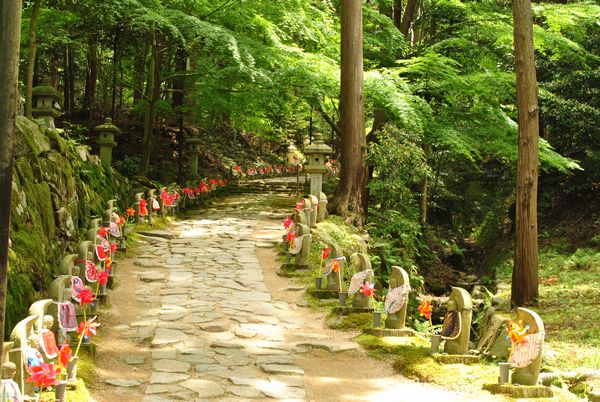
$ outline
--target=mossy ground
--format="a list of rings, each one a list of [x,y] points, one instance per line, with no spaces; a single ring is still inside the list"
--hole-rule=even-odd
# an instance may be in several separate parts
[[[540,250],[539,268],[539,303],[532,308],[541,315],[545,325],[547,345],[557,354],[550,363],[554,368],[571,371],[578,368],[600,370],[600,307],[600,288],[597,281],[600,276],[600,252],[592,249],[578,249],[574,253],[566,251],[560,245]],[[507,310],[510,297],[510,285],[512,269],[512,258],[507,258],[500,266],[497,272],[499,294],[502,300],[501,308]]]

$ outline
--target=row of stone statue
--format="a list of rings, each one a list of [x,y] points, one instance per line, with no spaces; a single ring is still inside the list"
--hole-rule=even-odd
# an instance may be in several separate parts
[[[90,313],[95,315],[97,304],[107,299],[107,286],[112,288],[117,269],[115,254],[117,249],[125,250],[125,233],[123,220],[117,213],[114,200],[109,200],[102,219],[92,219],[87,232],[87,240],[81,241],[77,246],[78,253],[65,255],[60,263],[60,275],[52,281],[48,290],[48,299],[36,301],[29,307],[29,316],[17,323],[11,332],[10,341],[4,343],[2,362],[3,376],[1,394],[5,392],[9,401],[38,400],[33,383],[27,381],[30,368],[56,359],[59,347],[63,343],[76,344],[78,340],[77,334],[73,335],[83,318],[80,295],[83,289],[89,289],[96,298],[92,303]],[[67,379],[72,382],[76,380],[76,361],[72,361],[72,375]],[[95,352],[93,344],[84,340],[83,347]]]
[[[359,291],[363,285],[374,282],[374,275],[369,256],[364,252],[354,254],[350,257],[351,264],[346,264],[346,259],[340,246],[334,243],[327,243],[327,257],[323,253],[320,270],[315,282],[315,289],[309,292],[319,298],[339,298],[338,312],[342,315],[374,311],[373,298],[366,292]],[[433,335],[432,344],[439,344],[439,340],[444,340],[443,353],[438,353],[436,345],[434,356],[439,363],[473,363],[479,361],[478,352],[470,350],[470,343],[473,308],[473,301],[469,291],[459,287],[452,287],[452,291],[446,304],[446,312],[440,334]],[[312,237],[311,231],[325,216],[326,196],[321,193],[320,201],[312,195],[297,203],[293,218],[289,217],[283,222],[286,232],[283,236],[283,250],[286,255],[286,262],[277,273],[283,276],[299,270],[310,271],[309,260]],[[510,366],[514,368],[511,378],[511,383],[534,387],[537,385],[541,366],[541,350],[545,334],[542,320],[536,313],[528,309],[518,308],[517,319],[528,334],[517,344],[512,344],[512,352],[508,353]],[[411,290],[408,272],[400,267],[392,267],[389,279],[389,288],[383,304],[383,311],[386,315],[385,323],[382,328],[371,328],[366,331],[378,336],[411,336],[415,334],[414,330],[406,327],[406,320],[409,294]],[[347,287],[344,282],[344,270],[350,270],[352,276]],[[353,294],[351,306],[347,306],[346,298]],[[508,380],[498,378],[501,383]]]

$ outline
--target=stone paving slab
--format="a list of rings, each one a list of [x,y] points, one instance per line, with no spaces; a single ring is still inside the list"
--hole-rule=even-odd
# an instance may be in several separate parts
[[[244,401],[260,398],[291,400],[303,400],[305,395],[302,369],[295,365],[292,352],[299,349],[295,342],[287,343],[285,337],[286,327],[302,325],[298,320],[287,315],[297,306],[273,299],[264,281],[263,276],[255,251],[259,247],[272,246],[279,238],[266,236],[255,241],[249,238],[255,227],[255,221],[235,218],[202,219],[175,222],[177,236],[171,231],[150,231],[145,235],[162,240],[140,246],[146,258],[140,257],[133,262],[139,267],[139,277],[144,283],[136,289],[136,298],[148,307],[141,315],[142,319],[130,325],[131,330],[136,330],[140,341],[150,340],[153,346],[151,361],[153,372],[147,384],[129,385],[144,390],[144,402],[217,400],[222,401]]]

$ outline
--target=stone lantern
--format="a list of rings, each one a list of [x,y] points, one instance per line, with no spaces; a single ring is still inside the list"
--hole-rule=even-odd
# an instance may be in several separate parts
[[[100,158],[103,164],[107,167],[111,167],[112,155],[112,150],[117,144],[114,140],[114,134],[120,134],[121,130],[112,124],[112,119],[108,117],[105,120],[104,124],[95,127],[95,130],[99,133],[99,137],[97,143],[100,147]]]
[[[48,79],[42,81],[42,85],[34,87],[32,90],[32,115],[37,121],[40,126],[54,130],[55,129],[54,118],[60,117],[62,112],[61,111],[59,103],[63,101],[63,95],[53,87]]]
[[[196,134],[187,140],[186,139],[186,143],[189,147],[190,159],[190,179],[194,179],[198,178],[198,158],[200,151],[201,140]]]
[[[327,168],[325,164],[327,155],[332,154],[332,148],[325,144],[323,142],[322,134],[315,132],[313,144],[306,146],[304,151],[307,156],[307,163],[304,167],[305,172],[310,175],[310,193],[316,197],[319,198],[322,191],[323,174],[327,173]]]

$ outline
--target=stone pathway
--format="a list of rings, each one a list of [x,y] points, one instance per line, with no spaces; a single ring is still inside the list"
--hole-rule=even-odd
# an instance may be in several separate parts
[[[130,325],[138,328],[138,339],[152,338],[152,363],[153,371],[145,390],[144,402],[180,400],[192,401],[207,398],[232,401],[264,397],[293,400],[305,398],[303,370],[294,363],[291,355],[297,347],[286,342],[282,320],[286,320],[287,303],[273,301],[263,279],[263,273],[255,254],[256,243],[270,245],[269,239],[249,240],[254,228],[253,221],[234,218],[179,221],[177,225],[178,235],[170,240],[162,238],[140,248],[140,257],[133,264],[144,268],[139,277],[145,284],[136,289],[136,297],[141,304],[154,307],[140,314],[146,318]],[[274,241],[280,230],[274,232]]]

